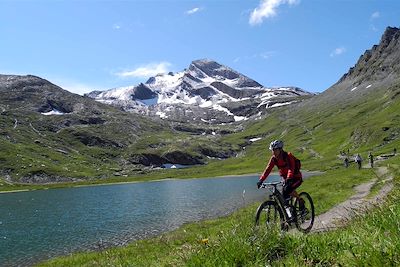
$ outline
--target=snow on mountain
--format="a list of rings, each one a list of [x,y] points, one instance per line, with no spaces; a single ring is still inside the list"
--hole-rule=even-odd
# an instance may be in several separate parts
[[[256,109],[270,108],[295,102],[294,98],[312,94],[295,87],[268,88],[228,67],[211,60],[205,59],[193,61],[187,70],[175,73],[160,74],[148,79],[146,83],[133,86],[116,88],[101,92],[97,90],[86,95],[101,102],[118,106],[128,111],[143,113],[150,115],[156,115],[162,118],[177,120],[199,120],[219,123],[243,120],[257,113],[242,114],[240,106],[252,106]]]

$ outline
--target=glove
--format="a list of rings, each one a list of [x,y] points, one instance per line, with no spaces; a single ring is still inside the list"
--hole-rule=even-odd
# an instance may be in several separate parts
[[[263,182],[262,181],[258,181],[257,184],[258,190],[260,188]]]

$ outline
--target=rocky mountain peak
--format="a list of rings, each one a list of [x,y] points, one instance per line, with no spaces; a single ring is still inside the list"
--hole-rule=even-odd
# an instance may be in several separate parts
[[[199,60],[196,60],[191,63],[189,67],[189,71],[190,70],[197,68],[209,76],[213,77],[217,76],[221,76],[230,79],[234,79],[239,77],[239,73],[233,70],[214,61],[207,59],[203,59]]]
[[[380,44],[385,45],[387,46],[390,42],[394,40],[398,40],[400,36],[400,29],[395,27],[387,27],[381,39]]]
[[[400,74],[400,29],[393,27],[387,27],[378,45],[374,45],[371,49],[365,51],[364,55],[361,55],[355,66],[351,67],[347,73],[342,76],[338,83],[351,80],[354,86],[355,87],[364,82],[382,80],[392,76]]]
[[[357,101],[364,96],[388,92],[398,88],[400,73],[400,29],[393,27],[387,27],[382,35],[378,44],[374,45],[363,53],[359,58],[355,65],[334,84],[314,100],[315,106],[327,105],[333,101],[340,103],[347,104]]]
[[[36,86],[36,88],[40,88],[45,85],[48,84],[52,84],[46,80],[36,76],[30,75],[21,76],[19,75],[1,75],[0,73],[0,83],[3,87],[1,89],[19,88],[21,87],[24,88],[28,86],[33,87],[31,86]]]
[[[201,60],[196,60],[191,63],[189,67],[189,71],[192,76],[202,79],[208,76],[214,78],[218,80],[225,79],[232,80],[236,80],[236,84],[238,88],[249,87],[262,87],[262,85],[246,76],[226,66],[220,64],[212,60],[208,59],[199,59]]]

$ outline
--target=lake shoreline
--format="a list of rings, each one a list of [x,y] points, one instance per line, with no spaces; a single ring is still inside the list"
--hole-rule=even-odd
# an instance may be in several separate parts
[[[58,189],[65,188],[78,188],[82,187],[103,186],[111,185],[126,184],[142,183],[149,182],[155,182],[175,180],[199,179],[225,178],[235,177],[252,176],[259,176],[261,173],[251,173],[249,174],[241,174],[237,175],[233,174],[217,176],[213,177],[189,178],[164,178],[152,180],[125,181],[117,182],[108,182],[92,184],[88,183],[89,184],[82,184],[74,185],[73,183],[69,184],[65,184],[65,186],[54,184],[43,184],[43,188],[21,189],[0,191],[0,194],[12,193],[16,193],[40,190]],[[303,171],[303,178],[306,179],[307,177],[321,174],[324,172],[318,171]],[[271,175],[278,175],[278,172],[272,172]],[[49,185],[54,187],[55,188],[48,187]],[[31,185],[34,186],[41,186],[39,185]]]
[[[127,181],[115,182],[109,182],[90,184],[91,183],[86,184],[82,184],[74,185],[73,183],[65,184],[65,186],[52,183],[53,184],[42,184],[43,188],[20,189],[10,190],[6,190],[0,191],[0,194],[25,192],[40,190],[58,189],[67,188],[76,188],[85,187],[104,186],[110,185],[127,184],[142,183],[151,182],[156,182],[165,181],[178,180],[199,179],[203,179],[222,178],[226,177],[227,178],[232,177],[253,176],[258,175],[260,174],[256,174],[252,173],[254,174],[244,174],[236,175],[234,174],[217,176],[213,177],[190,178],[165,178],[150,180]],[[42,186],[39,184],[34,184],[36,185],[31,185],[34,186]],[[52,189],[51,186],[55,186]],[[20,184],[15,184],[18,185],[22,185]]]

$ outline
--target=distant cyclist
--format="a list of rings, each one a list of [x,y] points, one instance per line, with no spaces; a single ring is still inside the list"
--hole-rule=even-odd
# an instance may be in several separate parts
[[[368,157],[370,164],[371,168],[375,167],[374,166],[374,158],[371,152],[369,152]]]
[[[298,194],[295,190],[297,188],[302,184],[302,175],[298,166],[296,169],[296,158],[289,152],[283,150],[284,143],[280,140],[276,140],[271,142],[269,148],[272,152],[272,155],[263,173],[260,177],[257,183],[259,189],[264,180],[268,177],[274,166],[278,166],[280,176],[284,179],[283,195],[286,201],[290,196],[294,197],[299,198]],[[300,207],[301,209],[303,204],[304,206],[304,201],[301,199],[299,199]]]
[[[354,159],[358,166],[358,169],[361,169],[362,165],[362,160],[363,160],[361,156],[359,155],[361,154],[356,154],[355,158]]]

